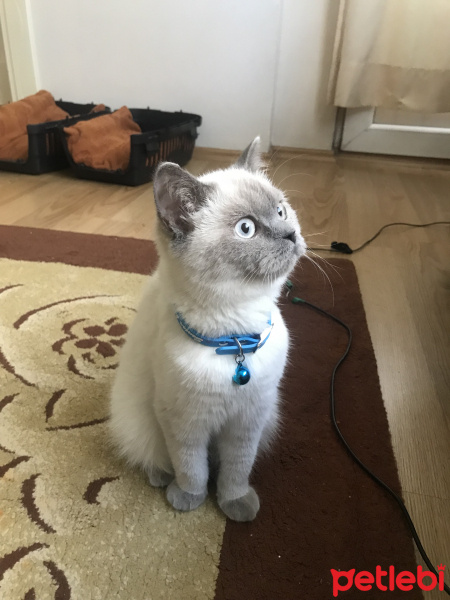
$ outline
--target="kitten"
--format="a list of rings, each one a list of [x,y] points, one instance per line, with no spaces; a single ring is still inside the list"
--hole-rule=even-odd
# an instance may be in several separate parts
[[[228,517],[237,521],[251,521],[260,509],[257,493],[249,484],[249,478],[258,450],[267,445],[278,424],[278,386],[285,367],[288,348],[288,333],[276,303],[285,279],[306,248],[295,213],[280,190],[274,187],[263,172],[257,137],[232,167],[196,178],[171,162],[159,165],[154,178],[154,193],[158,216],[157,237],[159,264],[149,281],[122,353],[111,397],[111,432],[119,449],[132,465],[139,465],[145,469],[153,486],[167,486],[166,497],[175,509],[185,511],[197,508],[206,498],[211,461],[217,464],[217,494],[219,506]],[[266,340],[254,353],[239,348],[247,343],[241,338],[227,342],[229,354],[220,354],[218,343],[212,347],[200,343],[203,336],[214,337],[261,334],[261,341]]]

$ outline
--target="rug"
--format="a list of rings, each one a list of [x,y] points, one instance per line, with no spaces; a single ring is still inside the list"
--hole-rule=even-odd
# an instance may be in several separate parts
[[[283,384],[283,426],[271,453],[259,459],[251,479],[261,498],[261,510],[254,522],[241,524],[226,520],[211,498],[194,513],[177,513],[167,504],[163,491],[150,488],[142,472],[129,470],[114,454],[107,436],[108,393],[122,344],[147,275],[158,261],[152,242],[139,240],[0,226],[0,529],[0,597],[9,600],[207,600],[321,600],[333,598],[331,569],[375,572],[376,566],[395,566],[396,572],[416,569],[412,540],[396,505],[351,460],[332,430],[329,413],[329,380],[332,367],[346,345],[346,335],[338,326],[306,307],[280,300],[293,339],[290,362]],[[401,492],[377,371],[356,274],[350,260],[332,259],[334,296],[312,263],[301,261],[294,274],[295,294],[332,311],[352,327],[355,341],[350,355],[338,374],[336,390],[338,422],[353,448],[397,493]],[[343,598],[378,598],[378,590],[362,592],[354,587],[338,595]],[[401,597],[422,598],[420,590],[414,589]],[[385,592],[394,599],[399,591]]]

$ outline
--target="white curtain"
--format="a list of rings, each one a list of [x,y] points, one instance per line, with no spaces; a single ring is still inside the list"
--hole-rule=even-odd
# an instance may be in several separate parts
[[[348,107],[371,106],[439,113],[450,111],[450,0],[340,0],[340,9],[329,89],[329,100],[337,106]]]

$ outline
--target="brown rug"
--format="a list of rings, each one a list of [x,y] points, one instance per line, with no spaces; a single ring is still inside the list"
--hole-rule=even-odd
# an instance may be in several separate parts
[[[283,300],[283,311],[293,337],[291,361],[283,386],[283,430],[271,454],[259,460],[252,479],[261,499],[261,512],[252,524],[239,524],[225,520],[211,499],[194,513],[176,513],[166,504],[163,492],[151,488],[141,473],[129,471],[108,448],[106,426],[108,389],[117,360],[117,354],[147,274],[157,263],[153,245],[146,241],[0,226],[0,462],[1,488],[0,597],[10,600],[70,599],[177,600],[321,600],[333,598],[331,569],[375,572],[375,568],[416,571],[412,540],[396,505],[350,459],[332,430],[329,414],[329,380],[332,367],[346,345],[345,331],[308,308]],[[332,277],[335,301],[320,275],[306,260],[294,273],[295,294],[332,311],[351,326],[355,338],[350,356],[338,374],[336,389],[338,421],[351,446],[396,492],[401,492],[374,357],[354,267],[349,260],[332,260],[340,275]],[[354,587],[339,593],[339,598],[380,598],[380,590],[362,592]],[[387,597],[423,598],[416,586],[411,592],[385,591]]]

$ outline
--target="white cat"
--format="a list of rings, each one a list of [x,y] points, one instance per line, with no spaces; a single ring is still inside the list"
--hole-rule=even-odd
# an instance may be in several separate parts
[[[288,334],[276,302],[285,279],[306,248],[295,213],[280,190],[274,187],[261,169],[259,142],[257,137],[232,167],[196,178],[173,163],[161,163],[154,177],[154,194],[158,214],[157,241],[159,265],[150,279],[123,349],[111,399],[111,431],[116,444],[129,463],[145,469],[153,486],[167,486],[167,500],[178,510],[193,510],[205,500],[210,471],[216,471],[218,505],[229,518],[239,521],[254,520],[259,508],[259,499],[254,489],[249,486],[249,477],[258,450],[267,444],[276,429],[278,417],[278,386],[285,367],[288,348]],[[245,349],[253,333],[255,339],[261,343],[254,352]],[[216,338],[229,337],[220,347]],[[213,339],[212,346],[206,345],[204,338]]]

